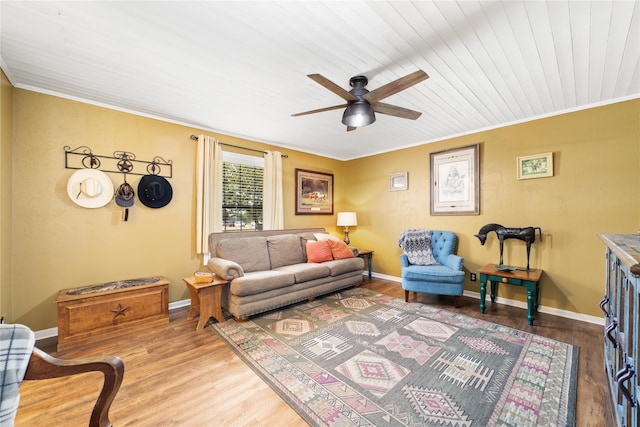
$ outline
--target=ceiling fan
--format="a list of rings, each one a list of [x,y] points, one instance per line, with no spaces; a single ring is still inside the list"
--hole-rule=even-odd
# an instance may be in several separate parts
[[[429,77],[424,71],[420,70],[414,72],[371,91],[365,88],[368,83],[367,77],[360,75],[350,78],[351,91],[347,91],[331,81],[319,74],[311,74],[307,76],[314,81],[344,99],[348,103],[294,114],[294,117],[338,109],[346,108],[341,122],[346,125],[348,131],[371,124],[376,120],[374,112],[414,120],[418,118],[422,113],[401,107],[380,102],[379,101],[421,82]]]

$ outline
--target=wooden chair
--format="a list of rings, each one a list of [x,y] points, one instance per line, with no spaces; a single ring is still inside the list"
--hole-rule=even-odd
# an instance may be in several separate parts
[[[36,380],[56,378],[73,375],[81,373],[98,371],[104,373],[104,381],[102,389],[94,406],[89,423],[89,427],[111,427],[108,412],[122,382],[124,374],[124,364],[119,357],[112,356],[67,360],[56,358],[50,355],[34,346],[35,338],[33,331],[22,325],[8,324],[1,324],[0,329],[0,387],[0,425],[6,422],[9,426],[13,425],[19,401],[19,386],[22,380]]]

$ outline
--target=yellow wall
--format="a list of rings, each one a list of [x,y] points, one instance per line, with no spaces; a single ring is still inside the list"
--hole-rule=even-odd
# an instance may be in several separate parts
[[[349,196],[349,207],[357,211],[359,224],[350,233],[352,245],[374,249],[374,271],[394,276],[400,276],[398,237],[404,228],[448,229],[456,232],[459,238],[459,254],[465,258],[464,268],[471,272],[488,263],[499,263],[499,246],[495,234],[491,233],[484,247],[474,236],[485,223],[498,223],[510,227],[541,226],[544,236],[541,244],[538,240],[532,247],[531,266],[544,269],[541,295],[542,305],[584,314],[601,316],[598,304],[604,292],[604,246],[597,235],[601,233],[637,233],[640,224],[640,99],[538,120],[347,162],[345,170],[347,183],[345,191]],[[479,216],[431,216],[429,193],[430,171],[430,153],[469,145],[480,143],[480,171],[481,203]],[[554,177],[516,180],[516,157],[553,151],[554,159]],[[524,242],[509,239],[505,244],[505,264],[526,266],[526,251]],[[389,192],[389,174],[409,171],[409,190]],[[520,287],[504,286],[499,288],[500,296],[526,302],[526,295]],[[466,281],[465,289],[478,292],[480,284]]]
[[[12,302],[11,245],[11,202],[12,162],[13,96],[13,88],[4,73],[0,69],[0,316],[6,316],[5,320],[13,317],[11,300]]]
[[[534,244],[531,265],[546,269],[542,284],[542,303],[546,306],[587,314],[599,315],[597,304],[603,293],[604,269],[604,248],[597,237],[598,232],[635,233],[640,226],[640,174],[636,173],[640,157],[640,99],[475,134],[446,141],[345,162],[280,148],[289,158],[284,160],[285,228],[320,226],[341,237],[341,230],[335,226],[335,215],[294,215],[294,168],[300,168],[335,174],[335,211],[356,210],[359,224],[350,231],[352,245],[375,250],[374,272],[399,277],[397,237],[403,229],[413,227],[455,230],[460,239],[460,254],[465,257],[465,268],[471,272],[487,262],[497,262],[498,246],[493,234],[485,247],[473,236],[484,223],[498,222],[508,226],[541,226],[545,234],[543,242]],[[203,131],[73,101],[9,87],[3,81],[1,103],[2,144],[0,172],[2,234],[0,260],[2,264],[2,308],[13,314],[7,320],[24,323],[37,330],[57,326],[54,300],[60,289],[114,280],[161,274],[170,280],[170,302],[188,298],[181,279],[199,267],[200,259],[195,253],[194,177],[195,143],[188,138]],[[99,209],[85,209],[74,204],[66,195],[66,184],[73,171],[64,168],[64,146],[88,146],[97,154],[110,155],[118,149],[135,153],[138,159],[150,159],[157,155],[173,162],[173,201],[162,209],[148,209],[138,202],[130,209],[129,222],[121,222],[120,209],[113,203]],[[481,143],[481,216],[429,216],[429,153],[476,143]],[[516,156],[554,151],[555,177],[522,181],[515,180]],[[505,251],[505,263],[523,265],[525,249],[519,242],[510,240]],[[389,192],[389,173],[409,171],[409,191]],[[279,149],[258,143],[206,132],[228,143],[261,149]],[[503,297],[525,300],[521,292],[511,287],[500,290]],[[12,239],[7,240],[7,198],[13,218],[9,221]],[[121,175],[109,174],[115,185],[121,183]],[[467,290],[478,291],[478,283],[468,283]],[[129,178],[135,189],[139,177]],[[4,297],[12,293],[8,309]]]
[[[14,162],[12,195],[13,215],[13,287],[13,321],[24,323],[37,330],[57,326],[55,299],[60,289],[116,280],[163,274],[170,280],[170,301],[185,299],[189,296],[181,279],[197,269],[201,261],[195,253],[194,175],[195,143],[189,137],[203,132],[191,128],[24,90],[14,89]],[[169,180],[173,189],[173,198],[170,204],[160,209],[150,209],[138,202],[130,209],[128,222],[121,221],[121,209],[113,202],[100,209],[86,209],[74,204],[66,194],[66,184],[74,171],[64,167],[64,146],[74,147],[89,146],[95,154],[109,155],[118,150],[133,151],[139,160],[151,160],[155,155],[173,161],[173,177]],[[303,168],[336,174],[336,191],[340,191],[340,162],[290,150],[280,150],[290,156],[283,163],[285,204],[285,223],[287,227],[325,226],[335,230],[335,216],[315,216],[295,217],[294,212],[294,168]],[[208,133],[227,143],[261,149],[270,148],[254,142]],[[109,173],[115,187],[122,182],[122,175]],[[140,176],[129,176],[128,181],[136,188]]]

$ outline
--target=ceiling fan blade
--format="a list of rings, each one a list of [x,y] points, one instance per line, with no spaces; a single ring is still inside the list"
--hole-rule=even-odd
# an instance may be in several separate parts
[[[291,115],[294,117],[317,113],[334,110],[344,108],[346,108],[348,104],[341,104],[343,105],[338,105],[309,111],[293,114]]]
[[[418,70],[414,72],[371,91],[363,96],[363,98],[372,103],[376,102],[397,93],[414,85],[430,77],[422,70]]]
[[[357,127],[349,126],[347,126],[347,132],[354,131],[358,128]]]
[[[374,112],[389,115],[407,119],[415,120],[420,117],[422,113],[416,111],[393,105],[377,102],[371,104]]]
[[[349,92],[326,78],[319,74],[311,74],[307,76],[317,83],[339,96],[343,99],[347,101],[357,101],[357,98]]]

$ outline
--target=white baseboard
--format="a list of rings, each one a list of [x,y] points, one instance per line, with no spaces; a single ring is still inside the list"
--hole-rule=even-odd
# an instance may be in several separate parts
[[[190,305],[190,299],[183,299],[185,300],[181,300],[169,303],[169,310],[173,310],[179,308],[185,307]]]
[[[565,310],[550,307],[540,306],[539,312],[566,318],[604,326],[604,319],[596,316],[587,315]],[[58,328],[56,327],[34,332],[36,340],[48,338],[57,337],[58,333]],[[526,302],[497,297],[495,303],[526,309],[527,305]],[[169,310],[172,310],[188,306],[190,305],[190,299],[185,299],[169,303]],[[373,272],[372,277],[401,283],[401,278],[397,277]],[[476,299],[480,299],[479,293],[470,291],[464,291],[464,295]],[[364,275],[368,277],[368,273],[366,271]]]
[[[50,338],[55,337],[57,337],[58,333],[58,327],[53,327],[55,328],[51,328],[43,330],[35,331],[35,339],[38,340]]]
[[[585,322],[604,326],[604,318],[590,315],[588,315],[541,305],[538,311],[544,313],[566,318]],[[496,297],[496,303],[502,304],[519,308],[527,309],[527,305],[526,302],[509,299],[506,298]],[[401,278],[394,276],[390,276],[377,273],[372,273],[373,278],[374,277],[396,282],[401,283]],[[480,294],[477,292],[468,291],[465,290],[463,295],[480,300]]]

